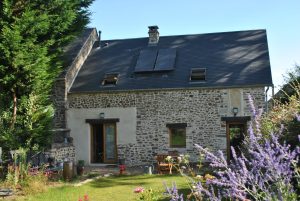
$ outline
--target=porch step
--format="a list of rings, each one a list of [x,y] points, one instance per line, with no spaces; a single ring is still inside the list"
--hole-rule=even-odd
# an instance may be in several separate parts
[[[112,165],[107,165],[103,167],[105,168],[118,168],[118,165],[114,164],[110,164]]]

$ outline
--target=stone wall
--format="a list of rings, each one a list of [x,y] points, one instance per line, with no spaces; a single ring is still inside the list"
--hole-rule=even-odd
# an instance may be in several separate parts
[[[53,95],[53,104],[54,104],[56,108],[55,113],[54,124],[54,128],[66,128],[65,110],[67,93],[65,81],[65,79],[61,78],[59,79],[57,79],[54,84]]]
[[[54,122],[53,121],[54,133],[54,143],[59,143],[63,142],[64,138],[68,136],[68,129],[66,129],[66,107],[67,95],[68,91],[74,80],[76,75],[80,69],[91,50],[93,46],[94,42],[98,40],[96,29],[93,29],[90,34],[86,39],[81,48],[77,54],[71,65],[66,68],[55,82],[54,84],[52,100],[55,107]]]
[[[50,153],[50,157],[55,159],[55,163],[57,162],[61,162],[66,161],[64,160],[76,162],[75,159],[75,148],[72,144],[56,143],[51,149],[49,152]]]
[[[192,159],[197,160],[197,152],[194,146],[195,143],[202,145],[209,148],[214,151],[220,150],[226,151],[226,122],[221,121],[221,116],[233,116],[231,111],[233,106],[229,102],[229,89],[187,89],[185,90],[167,90],[145,91],[93,93],[85,94],[68,94],[68,108],[120,108],[135,107],[137,112],[136,133],[136,143],[131,143],[118,145],[118,155],[120,159],[125,157],[127,165],[139,165],[148,164],[154,161],[154,156],[158,153],[165,153],[174,149],[169,147],[169,132],[166,123],[187,123],[186,134],[186,148],[175,148],[182,153],[188,153]],[[244,116],[251,115],[247,104],[248,94],[252,95],[257,106],[262,108],[264,105],[264,87],[252,88],[239,89],[242,101],[242,107],[238,116]],[[72,137],[72,127],[71,132]]]

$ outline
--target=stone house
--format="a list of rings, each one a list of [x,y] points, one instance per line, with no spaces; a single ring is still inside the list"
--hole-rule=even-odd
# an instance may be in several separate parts
[[[149,164],[154,162],[154,155],[176,150],[181,153],[186,153],[190,155],[192,160],[197,160],[197,151],[193,144],[201,144],[215,151],[220,149],[229,156],[229,145],[238,146],[246,131],[247,123],[250,119],[250,113],[247,101],[249,93],[254,99],[257,107],[264,108],[266,101],[266,91],[273,86],[269,58],[266,30],[254,30],[190,35],[168,36],[159,36],[158,26],[150,26],[148,32],[150,37],[101,41],[96,29],[86,29],[82,36],[72,43],[66,51],[66,55],[68,67],[57,80],[54,90],[54,102],[56,107],[55,120],[55,137],[51,153],[58,159],[69,158],[75,160],[85,160],[86,164],[91,165],[115,164],[120,159],[124,159],[128,166]]]

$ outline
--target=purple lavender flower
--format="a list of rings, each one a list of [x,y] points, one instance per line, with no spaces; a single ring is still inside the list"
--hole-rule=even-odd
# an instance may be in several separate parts
[[[183,196],[183,194],[180,194],[179,196],[178,190],[174,181],[171,188],[169,188],[165,183],[166,193],[166,194],[170,196],[171,198],[171,200],[169,201],[184,201]]]
[[[253,116],[253,120],[248,131],[248,135],[243,143],[246,148],[240,155],[237,155],[235,149],[231,146],[231,151],[233,158],[228,164],[222,152],[218,151],[215,155],[200,145],[195,145],[199,152],[204,154],[211,167],[216,168],[215,179],[207,180],[205,184],[199,182],[195,184],[196,188],[194,190],[205,200],[220,201],[225,198],[232,200],[293,200],[298,200],[292,183],[292,179],[300,175],[292,169],[293,165],[298,163],[300,151],[300,147],[296,147],[295,151],[291,149],[289,144],[279,142],[279,137],[284,129],[283,125],[277,133],[272,133],[269,138],[264,138],[260,130],[260,119],[263,111],[255,109],[251,96],[249,96],[249,102]],[[172,196],[172,201],[182,199],[173,183],[173,189],[167,189],[168,194]],[[296,114],[297,121],[300,121],[300,115]],[[298,137],[300,142],[300,134]]]

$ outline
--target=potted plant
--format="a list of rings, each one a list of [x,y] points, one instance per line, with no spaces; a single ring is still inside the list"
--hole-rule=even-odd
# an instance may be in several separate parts
[[[77,175],[82,176],[84,171],[84,164],[85,164],[84,160],[78,160],[77,169]]]

